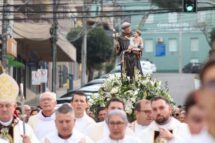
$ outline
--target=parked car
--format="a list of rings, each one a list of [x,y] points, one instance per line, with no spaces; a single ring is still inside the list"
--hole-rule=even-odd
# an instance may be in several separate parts
[[[184,69],[182,69],[184,73],[199,73],[201,68],[201,65],[203,64],[196,62],[191,62],[187,64],[182,68]]]
[[[89,97],[90,99],[90,96],[99,94],[98,93],[98,91],[101,86],[103,82],[101,83],[99,83],[86,85],[82,87],[77,90],[72,90],[65,94],[61,96],[61,97],[57,99],[57,103],[60,104],[65,103],[69,103],[71,101],[73,93],[76,91],[80,91],[84,92],[88,99]]]
[[[140,62],[143,74],[146,75],[147,74],[151,74],[155,72],[156,72],[157,68],[156,69],[156,65],[151,62],[146,60],[147,61],[144,60],[140,61]]]
[[[151,74],[155,72],[156,72],[157,68],[156,69],[156,65],[151,62],[146,60],[144,60],[140,61],[140,62],[143,74],[145,75],[147,74]],[[107,74],[101,76],[100,78],[108,78],[110,74],[115,74],[117,76],[121,76],[121,65],[117,65],[116,67]]]
[[[110,75],[121,76],[121,65],[117,65],[115,68],[108,73],[104,75],[103,75],[99,78],[91,81],[86,84],[77,90],[77,91],[81,91],[85,93],[89,99],[92,94],[97,95],[98,93],[99,88],[101,87],[104,82]],[[156,71],[156,66],[149,61],[141,61],[141,67],[144,74],[151,74]],[[59,98],[57,100],[58,105],[60,103],[70,102],[73,94],[76,91],[69,91],[69,92],[63,95]]]

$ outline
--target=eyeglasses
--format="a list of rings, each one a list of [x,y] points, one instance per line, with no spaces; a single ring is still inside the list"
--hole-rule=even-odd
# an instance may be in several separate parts
[[[108,123],[110,126],[122,126],[126,123],[125,122],[121,122],[120,121],[118,122],[114,122],[112,121]]]
[[[215,89],[215,80],[212,80],[202,85],[202,88]]]
[[[146,113],[144,114],[149,114],[153,112],[150,110],[141,110],[138,112]]]
[[[194,116],[190,118],[192,119],[191,120],[196,123],[202,123],[204,120],[202,117]]]
[[[11,108],[12,106],[12,104],[0,104],[0,108],[6,107],[7,108]]]

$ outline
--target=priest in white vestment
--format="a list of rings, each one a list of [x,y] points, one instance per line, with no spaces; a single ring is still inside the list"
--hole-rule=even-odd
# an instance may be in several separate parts
[[[135,135],[136,135],[143,130],[147,128],[149,124],[153,121],[152,112],[151,102],[148,100],[145,99],[138,101],[135,106],[135,114],[136,120],[127,126],[133,130]]]
[[[79,132],[74,130],[75,118],[74,112],[72,108],[67,104],[63,104],[62,106],[57,109],[56,113],[56,117],[55,124],[57,128],[57,131],[54,131],[47,135],[42,139],[42,143],[93,143],[93,141],[91,139]]]
[[[137,139],[131,136],[128,136],[125,134],[128,123],[127,117],[126,113],[122,110],[114,109],[116,110],[111,110],[108,114],[106,120],[107,126],[108,124],[109,133],[106,137],[102,138],[98,143],[139,143],[141,142]]]
[[[40,96],[40,100],[39,102],[42,109],[39,113],[30,117],[28,123],[33,129],[38,139],[41,140],[44,136],[53,131],[56,131],[55,122],[55,112],[54,114],[56,103],[56,94],[52,92],[47,91],[47,92],[41,94]]]
[[[5,141],[2,141],[2,139],[6,140],[6,142],[7,143],[39,143],[39,142],[34,133],[32,129],[29,125],[23,123],[20,119],[13,115],[16,107],[16,99],[18,95],[19,91],[19,89],[18,85],[14,79],[8,75],[4,73],[3,73],[1,74],[0,75],[0,139],[0,143],[4,143]],[[25,127],[25,133],[23,128],[23,124]]]
[[[180,122],[176,119],[172,117],[171,116],[171,110],[170,106],[165,98],[158,96],[151,100],[152,110],[153,108],[153,114],[155,121],[154,121],[144,130],[140,132],[137,136],[138,138],[143,140],[143,142],[149,143],[153,143],[159,140],[164,142],[167,143],[173,140],[179,140],[183,141],[183,138],[186,138],[186,136],[189,136],[189,130],[186,124]]]
[[[94,119],[93,119],[89,116],[86,114],[86,110],[88,107],[87,99],[86,95],[82,92],[76,91],[78,92],[75,92],[72,98],[71,103],[72,107],[74,110],[76,120],[75,124],[74,129],[80,132],[84,132],[86,128],[92,124],[96,123],[95,122]]]
[[[108,127],[107,123],[104,121],[102,122],[101,122],[94,124],[90,126],[86,129],[85,134],[89,137],[95,142],[97,142],[108,135],[110,133]],[[107,110],[107,114],[112,110],[116,109],[123,110],[125,109],[124,103],[119,99],[115,98],[113,98],[108,101],[106,106]],[[127,127],[125,131],[126,133],[124,134],[129,135],[134,135],[133,131],[129,128]]]

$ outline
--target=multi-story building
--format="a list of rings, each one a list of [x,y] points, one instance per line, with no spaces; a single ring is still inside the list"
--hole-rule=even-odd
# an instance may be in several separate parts
[[[208,57],[209,52],[210,48],[210,44],[209,33],[215,24],[214,11],[202,11],[195,13],[176,13],[150,14],[150,11],[143,13],[144,14],[148,13],[149,14],[146,20],[141,27],[139,24],[143,15],[137,16],[131,16],[131,23],[134,30],[138,27],[140,27],[142,32],[142,37],[144,40],[144,52],[141,59],[147,59],[151,61],[156,64],[158,72],[176,72],[180,71],[184,66],[190,62],[197,62],[201,63],[205,61]],[[136,6],[128,7],[125,9],[149,9],[154,7],[149,3],[147,3],[142,6]]]
[[[11,35],[17,42],[17,55],[16,59],[20,61],[25,64],[25,68],[13,68],[12,73],[18,82],[24,82],[25,87],[25,95],[31,99],[38,94],[42,92],[47,88],[51,89],[52,81],[52,57],[51,40],[50,29],[52,25],[52,20],[53,15],[48,11],[52,11],[53,2],[50,0],[16,1],[14,4],[13,0],[9,0],[9,5],[16,5],[13,7],[16,13],[11,13],[15,19],[10,27],[11,31],[12,29]],[[57,91],[65,91],[67,90],[62,90],[65,84],[69,77],[73,76],[74,80],[78,79],[78,66],[76,62],[76,50],[74,46],[66,39],[66,35],[69,30],[77,25],[81,23],[82,19],[78,19],[74,18],[79,14],[73,12],[79,10],[83,7],[83,1],[72,1],[60,1],[58,4],[58,10],[56,11],[61,11],[61,13],[57,13],[57,17],[61,17],[58,21],[58,29],[57,33],[58,37],[57,44],[57,84],[56,82]],[[34,85],[32,83],[32,71],[35,71],[40,68],[44,69],[48,69],[48,82],[44,84]],[[3,6],[3,3],[0,3],[1,7]],[[58,94],[62,95],[63,92]]]

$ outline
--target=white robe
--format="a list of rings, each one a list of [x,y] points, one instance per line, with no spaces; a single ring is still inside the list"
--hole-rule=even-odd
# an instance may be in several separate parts
[[[86,129],[84,133],[95,142],[97,142],[103,138],[104,138],[110,134],[108,133],[110,133],[107,125],[105,121],[101,122],[93,124]],[[128,136],[134,135],[133,131],[129,128],[127,126],[126,131],[126,135],[130,135]]]
[[[197,135],[191,136],[190,139],[189,139],[183,143],[215,143],[215,138],[214,138],[209,134],[207,130],[202,131],[199,135]],[[179,143],[178,141],[177,143]]]
[[[45,117],[43,116],[41,110],[38,114],[33,116],[29,118],[28,124],[31,126],[37,137],[41,142],[41,139],[46,135],[53,131],[57,131],[55,124],[55,116],[54,112],[50,117]]]
[[[14,126],[13,130],[14,134],[13,137],[14,135],[13,140],[14,138],[14,143],[23,143],[23,138],[20,136],[23,135],[23,123],[22,121],[18,119],[18,123]],[[29,137],[31,142],[32,143],[39,143],[39,142],[34,133],[31,127],[27,124],[25,124],[25,135]],[[0,143],[4,143],[2,142],[0,141]]]
[[[67,139],[63,139],[58,136],[57,132],[53,132],[47,135],[43,138],[41,143],[93,143],[93,141],[92,140],[81,133],[77,131],[73,131],[72,135],[71,137]]]
[[[140,140],[142,140],[146,143],[154,143],[154,133],[155,131],[159,131],[159,128],[164,128],[169,130],[173,130],[174,140],[178,140],[182,142],[184,138],[188,138],[186,137],[191,135],[190,134],[188,126],[185,124],[180,122],[176,119],[175,118],[171,118],[169,122],[170,123],[168,123],[164,125],[159,125],[154,121],[144,130],[140,132],[137,136]],[[168,143],[170,143],[169,141]]]
[[[78,131],[83,133],[86,128],[92,124],[96,123],[95,122],[94,120],[85,113],[84,112],[84,116],[80,118],[76,118],[74,129]]]
[[[9,142],[0,138],[0,143],[9,143]]]
[[[147,128],[149,126],[144,126],[137,123],[137,121],[132,122],[130,125],[129,123],[129,127],[132,131],[133,129],[134,135],[138,135],[139,133],[140,132]]]
[[[106,136],[106,137],[96,143],[140,143],[140,139],[139,141],[138,139],[131,136],[126,136],[121,140],[114,140],[112,139],[108,136]]]

